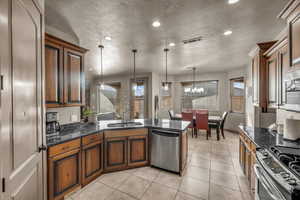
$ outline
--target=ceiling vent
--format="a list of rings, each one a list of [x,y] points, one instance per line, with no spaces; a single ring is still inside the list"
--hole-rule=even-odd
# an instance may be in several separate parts
[[[196,37],[189,39],[181,41],[185,44],[188,44],[198,42],[202,40],[204,38],[201,36],[197,36],[199,37]]]

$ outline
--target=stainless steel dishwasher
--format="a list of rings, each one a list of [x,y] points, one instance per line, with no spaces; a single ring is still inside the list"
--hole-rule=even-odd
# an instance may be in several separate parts
[[[152,166],[156,167],[175,172],[179,172],[179,154],[180,148],[179,133],[177,132],[162,130],[156,129],[152,129],[151,136],[151,166]]]

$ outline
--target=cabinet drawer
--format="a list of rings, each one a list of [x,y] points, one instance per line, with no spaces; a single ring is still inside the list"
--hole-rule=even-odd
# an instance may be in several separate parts
[[[136,129],[122,130],[106,131],[105,132],[105,138],[122,137],[132,136],[137,135],[147,135],[148,133],[148,129],[144,128],[140,128],[142,129]]]
[[[80,148],[80,137],[79,139],[71,140],[73,141],[66,142],[62,144],[59,144],[49,148],[48,151],[49,158],[50,157],[52,157],[59,154],[69,151],[73,149]]]
[[[95,134],[89,135],[82,138],[82,145],[87,145],[94,142],[99,141],[103,139],[103,134],[101,133],[97,133]]]

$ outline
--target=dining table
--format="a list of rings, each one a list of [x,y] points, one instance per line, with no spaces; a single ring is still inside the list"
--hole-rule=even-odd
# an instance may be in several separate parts
[[[220,140],[220,127],[222,119],[222,117],[217,115],[209,115],[208,118],[208,122],[209,124],[213,124],[216,128],[217,136],[217,140]],[[182,114],[175,114],[173,118],[176,120],[182,120]],[[194,114],[193,119],[193,120],[194,125],[196,121],[196,117]]]

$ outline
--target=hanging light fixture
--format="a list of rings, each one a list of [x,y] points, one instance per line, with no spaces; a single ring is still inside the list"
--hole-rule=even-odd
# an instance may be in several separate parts
[[[137,49],[134,49],[132,50],[133,54],[133,62],[134,60],[133,67],[133,75],[134,77],[133,76],[134,81],[134,85],[133,88],[135,91],[137,87],[136,72],[136,57]]]
[[[191,90],[193,94],[196,93],[195,80],[195,76],[196,68],[194,67],[192,68],[193,72],[193,83],[192,90]]]
[[[100,87],[102,89],[104,89],[104,85],[103,74],[103,52],[104,46],[102,45],[97,46],[100,48],[100,64],[101,68],[100,69],[100,80],[101,78],[100,82],[101,80]]]
[[[165,71],[166,69],[165,74],[165,82],[162,82],[162,86],[165,91],[169,90],[168,75],[168,67],[167,69],[168,62],[167,58],[169,49],[167,48],[164,49],[165,55]]]

